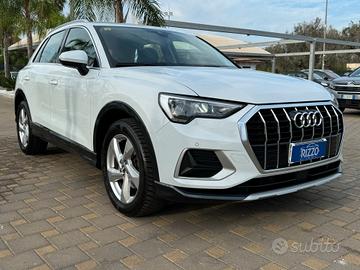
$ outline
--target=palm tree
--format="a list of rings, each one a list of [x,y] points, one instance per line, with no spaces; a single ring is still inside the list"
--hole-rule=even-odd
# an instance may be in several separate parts
[[[115,22],[120,23],[126,22],[129,13],[130,13],[145,24],[161,26],[164,25],[164,18],[157,0],[70,0],[70,16],[73,18],[83,19],[87,19],[91,21],[95,20],[105,12],[112,10],[115,12]]]
[[[21,4],[21,8],[23,16],[21,22],[26,34],[27,38],[27,48],[28,58],[30,58],[33,52],[33,43],[32,34],[34,30],[41,34],[45,34],[43,33],[50,28],[55,26],[63,21],[61,13],[65,4],[65,0],[23,0]]]
[[[6,78],[10,78],[9,53],[8,49],[10,41],[16,31],[19,17],[19,10],[18,1],[14,0],[0,0],[0,34],[3,51],[4,65],[4,72]]]

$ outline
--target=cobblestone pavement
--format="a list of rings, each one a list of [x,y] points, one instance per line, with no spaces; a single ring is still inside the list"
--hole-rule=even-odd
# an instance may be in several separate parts
[[[266,270],[289,269],[360,269],[360,148],[359,144],[360,124],[360,112],[348,111],[345,116],[347,130],[345,148],[344,177],[324,186],[273,199],[248,203],[239,203],[188,205],[177,204],[169,206],[158,215],[144,218],[128,218],[115,211],[105,194],[100,171],[75,155],[51,147],[47,155],[32,157],[23,155],[18,148],[14,130],[12,107],[12,100],[0,97],[0,269],[154,269],[158,270],[185,269],[261,269]]]

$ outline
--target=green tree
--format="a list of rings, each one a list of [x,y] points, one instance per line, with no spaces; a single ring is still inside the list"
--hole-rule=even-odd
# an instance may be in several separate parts
[[[279,73],[287,73],[301,70],[302,69],[307,69],[309,65],[309,56],[297,56],[295,57],[281,57],[277,59],[276,68]],[[313,21],[300,23],[294,26],[294,28],[291,34],[302,35],[314,37],[323,37],[324,25],[319,17]],[[355,25],[350,25],[342,31],[340,31],[330,26],[327,29],[327,38],[334,39],[340,39],[356,41],[356,37],[360,38],[360,27]],[[332,55],[327,55],[325,59],[326,68],[331,69],[342,74],[346,69],[346,63],[349,62],[349,54],[342,54],[338,55],[334,54]],[[309,52],[310,48],[308,43],[302,43],[283,45],[278,45],[267,48],[268,51],[272,53]],[[350,49],[349,47],[331,44],[326,44],[326,50]],[[321,55],[316,55],[315,62],[315,68],[321,68]],[[316,51],[323,51],[323,43],[316,43]],[[263,68],[269,70],[269,66]]]
[[[130,13],[145,24],[161,26],[164,25],[164,18],[157,0],[70,0],[70,15],[74,20],[74,18],[81,19],[87,19],[91,21],[96,20],[99,16],[98,15],[111,10],[115,13],[115,22],[120,23],[126,22],[129,13]]]
[[[66,0],[20,0],[21,10],[22,15],[20,22],[22,25],[23,32],[26,33],[27,39],[27,50],[28,58],[30,58],[33,52],[33,33],[34,31],[40,34],[40,35],[45,34],[47,30],[65,21],[62,11]]]
[[[8,48],[11,40],[13,36],[17,29],[19,17],[19,10],[18,1],[14,0],[0,0],[0,36],[2,45],[4,68],[4,73],[6,78],[10,78],[10,60]]]

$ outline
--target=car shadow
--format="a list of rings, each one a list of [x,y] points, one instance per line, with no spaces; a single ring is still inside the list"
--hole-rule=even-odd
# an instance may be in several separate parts
[[[66,151],[53,145],[49,144],[47,150],[44,154],[45,155],[52,155],[61,154],[70,153]]]
[[[259,200],[255,201],[241,202],[219,202],[193,203],[189,204],[185,203],[168,203],[164,209],[157,215],[161,216],[176,215],[191,212],[214,212],[221,213],[222,217],[226,219],[227,217],[231,218],[235,211],[239,213],[244,213],[255,214],[261,213],[266,215],[266,213],[289,212],[293,212],[294,214],[305,213],[313,210],[315,206],[312,206],[308,203],[313,199],[313,194],[307,190],[303,190],[295,193]]]

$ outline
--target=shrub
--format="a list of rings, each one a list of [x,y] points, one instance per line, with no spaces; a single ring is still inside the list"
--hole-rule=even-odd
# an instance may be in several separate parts
[[[14,90],[15,86],[15,80],[6,78],[5,77],[3,73],[0,73],[0,87],[4,88],[8,90]]]

